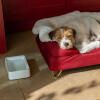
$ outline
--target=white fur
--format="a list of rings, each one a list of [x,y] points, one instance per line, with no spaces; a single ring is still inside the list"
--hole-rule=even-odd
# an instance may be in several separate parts
[[[66,38],[62,38],[62,40],[60,42],[60,48],[65,49],[67,49],[72,48],[72,44],[71,40],[70,40]],[[66,47],[64,44],[65,42],[66,44],[66,42],[70,44]]]
[[[46,36],[45,38],[48,38],[44,40],[43,36],[44,38],[44,34],[47,34],[54,29],[58,27],[64,26],[68,26],[74,28],[79,32],[84,32],[82,33],[87,32],[88,32],[88,28],[94,29],[93,30],[93,31],[98,33],[99,31],[100,33],[100,28],[96,26],[96,23],[91,20],[91,21],[87,19],[91,19],[89,18],[92,17],[98,20],[100,20],[100,14],[99,12],[95,13],[97,12],[88,13],[90,12],[84,12],[82,13],[78,11],[74,11],[74,12],[69,13],[59,16],[48,18],[43,19],[39,20],[35,23],[33,28],[32,30],[33,34],[40,34],[42,33],[41,37],[40,35],[40,39],[42,42],[51,41],[49,40],[51,39]],[[47,30],[45,31],[44,32],[45,32],[43,35],[43,31],[43,30]],[[91,24],[91,28],[89,25],[89,22]]]
[[[32,30],[33,34],[37,34],[35,35],[39,34],[39,37],[42,42],[44,42],[51,41],[48,35],[48,33],[55,29],[56,28],[64,25],[65,24],[66,24],[65,20],[68,21],[76,17],[78,13],[79,14],[81,13],[78,11],[77,11],[63,15],[49,18],[42,19],[37,21],[34,25],[33,29]]]
[[[48,32],[49,33],[54,30],[50,27],[46,26],[42,26],[39,33],[39,37],[42,42],[47,42],[52,40],[49,38]]]
[[[88,44],[84,44],[81,50],[80,49],[80,53],[84,53],[88,52],[92,50],[100,47],[100,41],[94,41]]]

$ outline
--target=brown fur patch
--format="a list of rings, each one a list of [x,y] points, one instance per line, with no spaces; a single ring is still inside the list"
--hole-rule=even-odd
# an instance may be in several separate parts
[[[52,34],[53,34],[53,38],[52,39],[56,40],[59,44],[62,38],[66,38],[72,41],[72,43],[75,41],[74,38],[73,30],[71,28],[67,27],[62,27],[55,29]]]

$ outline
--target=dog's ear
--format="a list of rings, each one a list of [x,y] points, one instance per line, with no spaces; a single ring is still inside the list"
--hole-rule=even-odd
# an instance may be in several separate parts
[[[76,34],[76,30],[74,29],[72,29],[73,35],[75,38]]]
[[[49,34],[50,39],[53,40],[53,38],[54,32],[52,30]]]

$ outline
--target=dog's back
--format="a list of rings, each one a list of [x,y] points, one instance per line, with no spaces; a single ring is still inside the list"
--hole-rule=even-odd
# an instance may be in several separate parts
[[[100,24],[95,18],[88,16],[80,16],[78,17],[73,19],[73,20],[66,22],[66,26],[68,26],[74,29],[75,29],[76,33],[77,33],[75,39],[76,43],[75,41],[75,46],[79,49],[80,49],[83,47],[81,46],[85,44],[83,43],[87,44],[91,42],[92,41],[98,40],[100,37]]]

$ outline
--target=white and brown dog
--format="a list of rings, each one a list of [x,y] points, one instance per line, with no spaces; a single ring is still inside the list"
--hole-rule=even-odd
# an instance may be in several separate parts
[[[85,53],[90,51],[96,48],[99,48],[100,46],[100,13],[86,13],[74,12],[60,16],[49,18],[44,19],[37,21],[33,28],[33,33],[35,34],[39,34],[39,37],[42,42],[53,41],[55,41],[59,43],[60,48],[65,49],[69,49],[73,47],[74,45],[80,52],[81,53]]]
[[[81,53],[85,53],[90,51],[96,48],[99,48],[100,46],[100,38],[98,37],[97,36],[94,32],[93,34],[91,30],[90,33],[91,34],[83,34],[88,38],[83,39],[85,38],[81,39],[83,38],[80,39],[78,40],[77,36],[78,38],[76,31],[73,29],[66,26],[62,26],[64,27],[56,28],[53,32],[52,30],[49,34],[50,39],[57,42],[59,44],[60,48],[65,49],[69,49],[73,48],[74,45],[80,52]],[[82,37],[82,34],[80,34],[81,36]]]

